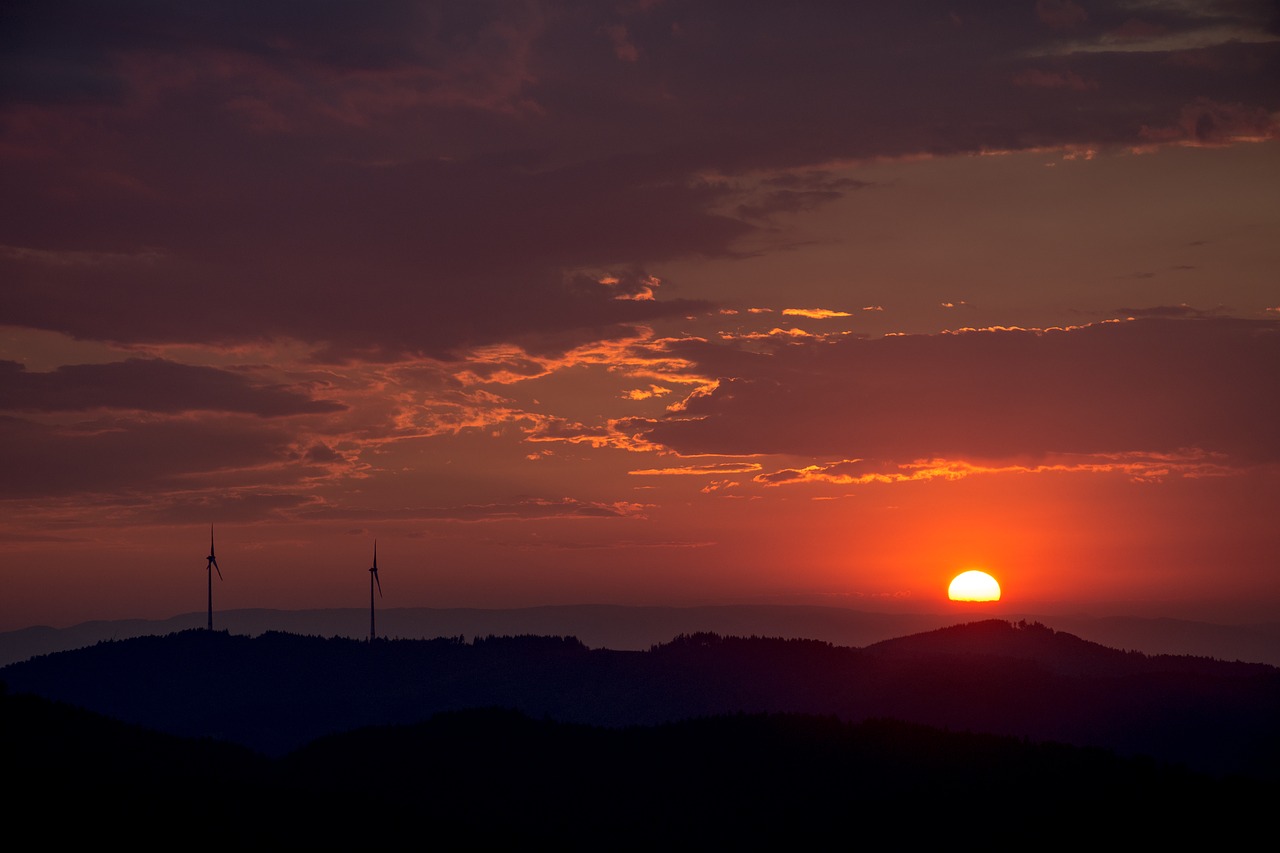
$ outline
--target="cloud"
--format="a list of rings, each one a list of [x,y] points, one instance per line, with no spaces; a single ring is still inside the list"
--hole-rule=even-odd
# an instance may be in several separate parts
[[[717,476],[728,474],[754,473],[762,469],[759,463],[726,462],[697,465],[678,466],[633,470],[627,473],[636,476]]]
[[[501,543],[506,546],[522,550],[533,550],[546,549],[568,551],[613,550],[629,552],[657,549],[677,549],[681,550],[713,547],[720,544],[716,541],[698,540],[611,540],[602,542],[594,541],[572,541],[560,539],[551,540],[536,539]]]
[[[754,203],[738,205],[737,214],[745,219],[769,219],[779,214],[789,214],[810,211],[822,205],[836,200],[842,197],[842,193],[831,191],[807,191],[777,190],[757,199]]]
[[[255,385],[246,374],[210,367],[187,365],[160,359],[131,359],[115,363],[66,365],[45,373],[29,372],[16,362],[0,361],[0,409],[33,412],[80,412],[98,409],[115,409],[170,413],[213,411],[253,414],[262,417],[333,413],[347,408],[337,401],[313,399],[307,394],[278,385]]]
[[[292,517],[300,508],[315,504],[319,500],[316,496],[284,491],[249,489],[239,489],[229,492],[176,493],[160,496],[127,508],[123,513],[118,510],[114,513],[116,521],[127,520],[134,523],[174,525],[205,523],[214,518],[218,523],[260,523],[267,520],[280,520]]]
[[[132,343],[225,344],[283,337],[317,344],[324,359],[394,359],[410,353],[450,358],[470,347],[512,341],[535,351],[554,351],[635,334],[635,324],[707,310],[702,302],[654,299],[652,289],[583,288],[567,268],[701,251],[718,253],[746,226],[702,210],[709,192],[695,187],[626,187],[609,180],[599,183],[584,169],[532,175],[505,163],[388,167],[328,166],[301,175],[286,167],[267,194],[265,180],[245,175],[241,208],[208,209],[192,198],[195,209],[183,211],[145,202],[124,214],[110,198],[88,197],[60,224],[47,220],[82,245],[101,241],[127,218],[133,228],[168,246],[160,259],[130,266],[50,265],[26,254],[0,256],[0,272],[11,285],[0,298],[0,308],[12,324],[58,331],[81,338]],[[203,220],[197,231],[181,221],[190,217]],[[541,213],[554,197],[556,216]],[[502,196],[500,206],[476,200]],[[617,276],[626,284],[643,276]]]
[[[381,520],[433,520],[467,522],[528,521],[554,518],[575,519],[616,519],[643,518],[647,507],[638,503],[625,501],[603,502],[570,498],[520,497],[506,501],[476,504],[406,507],[393,509],[326,506],[304,508],[298,517],[309,520],[356,519],[367,518]]]
[[[1203,146],[1222,146],[1244,141],[1257,141],[1280,138],[1280,122],[1275,115],[1264,107],[1247,106],[1239,103],[1218,103],[1206,98],[1201,98],[1182,108],[1177,125],[1166,127],[1143,127],[1142,134],[1145,139],[1161,142],[1177,142],[1183,144]]]
[[[639,59],[639,50],[629,41],[626,26],[619,24],[602,27],[602,31],[612,45],[615,55],[620,61],[634,63]]]
[[[322,463],[336,462],[341,461],[344,457],[327,445],[322,443],[318,443],[306,449],[305,457],[308,461]]]
[[[1276,43],[1262,6],[1160,7],[1153,23],[1175,39],[1226,27],[1238,36],[1191,49],[1212,52],[1216,64],[1169,64],[1167,53],[1069,50],[1063,33],[1099,48],[1124,21],[1122,3],[1048,2],[953,23],[946,4],[655,4],[621,13],[608,4],[333,2],[299,20],[280,0],[257,3],[156,4],[64,5],[17,1],[6,5],[7,49],[0,54],[0,156],[6,205],[0,213],[0,314],[10,323],[105,342],[218,345],[285,339],[308,343],[321,359],[457,358],[473,347],[512,343],[544,354],[634,334],[639,325],[713,308],[680,296],[677,283],[614,292],[575,286],[582,270],[653,270],[672,260],[738,256],[745,238],[869,184],[833,176],[833,164],[883,157],[1175,143],[1218,144],[1274,136]],[[1098,84],[1065,111],[1044,86],[1070,91]],[[1070,53],[1071,68],[1044,66],[1043,57]]]
[[[655,276],[634,270],[617,275],[611,274],[603,275],[597,279],[584,276],[577,276],[577,282],[581,287],[592,281],[608,290],[614,300],[635,301],[655,301],[655,291],[661,284],[661,280]]]
[[[737,206],[736,211],[739,216],[749,220],[773,221],[779,215],[810,211],[841,198],[849,192],[875,186],[875,183],[834,175],[823,168],[801,171],[786,170],[765,177],[755,186],[745,190],[746,200]]]
[[[1118,474],[1134,481],[1159,481],[1172,476],[1197,478],[1229,475],[1233,470],[1221,461],[1199,451],[1174,454],[1102,454],[1082,459],[1063,455],[1050,462],[986,464],[946,459],[924,459],[902,464],[885,463],[875,464],[860,459],[809,465],[802,468],[785,468],[756,475],[753,481],[769,487],[800,484],[856,485],[885,484],[939,480],[955,481],[974,476],[1000,474]]]
[[[624,395],[625,399],[636,401],[644,400],[668,395],[672,393],[672,389],[666,387],[655,385],[650,385],[648,389],[633,389],[629,391]]]
[[[1153,306],[1142,308],[1116,308],[1112,313],[1120,317],[1137,318],[1147,317],[1188,318],[1221,316],[1223,312],[1221,308],[1208,310],[1198,308],[1185,304],[1175,305]]]
[[[194,489],[226,472],[235,471],[241,486],[273,476],[269,472],[292,467],[287,479],[298,483],[309,471],[296,463],[292,437],[283,427],[245,418],[171,419],[138,422],[107,419],[66,426],[51,426],[17,418],[0,417],[0,465],[6,472],[0,483],[0,498],[30,498],[101,493],[155,495],[158,490]]]
[[[827,319],[852,316],[849,312],[840,311],[828,309],[813,309],[787,308],[782,311],[783,315],[798,316],[814,319]]]
[[[1223,455],[1232,465],[1280,461],[1273,428],[1280,417],[1280,322],[1217,318],[1179,320],[1144,319],[1057,330],[999,330],[841,340],[751,354],[729,345],[689,344],[679,348],[696,366],[720,376],[714,387],[689,397],[678,411],[638,427],[643,438],[682,454],[788,454],[802,457],[879,459],[899,464],[930,458],[978,460],[1037,459],[1049,454],[1178,453],[1192,450]]]
[[[1052,27],[1062,29],[1069,29],[1077,27],[1087,21],[1089,16],[1085,9],[1070,0],[1037,0],[1035,8],[1037,16],[1040,21]]]
[[[168,65],[169,77],[147,78],[152,90],[199,85],[228,105],[237,105],[252,92],[258,104],[295,126],[300,117],[314,116],[355,124],[391,109],[434,103],[501,112],[518,106],[529,76],[529,46],[543,28],[538,8],[524,4],[476,2],[471,10],[393,0],[376,5],[338,0],[299,19],[286,3],[268,0],[249,9],[216,0],[200,7],[125,0],[114,10],[129,26],[116,25],[118,18],[100,18],[91,4],[63,4],[58,7],[20,1],[7,5],[6,31],[16,35],[7,56],[7,100],[40,103],[79,103],[90,100],[123,101],[137,94],[137,65]]]
[[[1039,69],[1029,69],[1015,75],[1013,81],[1016,85],[1026,87],[1052,89],[1067,89],[1079,92],[1090,91],[1098,88],[1097,82],[1086,80],[1076,73],[1069,71],[1047,71]]]

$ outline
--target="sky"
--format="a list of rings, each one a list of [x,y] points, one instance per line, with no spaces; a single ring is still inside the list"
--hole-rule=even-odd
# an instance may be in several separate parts
[[[1252,0],[928,0],[882,3],[373,1],[10,0],[0,17],[0,630],[204,611],[210,525],[217,541],[214,608],[363,607],[375,539],[385,607],[516,607],[549,604],[797,603],[927,612],[945,608],[948,580],[963,569],[987,569],[1005,591],[994,612],[1122,613],[1247,623],[1280,615],[1280,8]]]

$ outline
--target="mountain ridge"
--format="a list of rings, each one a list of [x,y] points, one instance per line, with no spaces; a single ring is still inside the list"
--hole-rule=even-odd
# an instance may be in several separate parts
[[[548,605],[524,608],[388,608],[377,612],[381,635],[407,639],[498,634],[573,635],[592,647],[639,651],[683,633],[710,631],[730,635],[762,635],[817,639],[857,647],[967,621],[956,613],[885,613],[830,606],[787,604],[783,605],[711,605],[687,607],[608,605]],[[1280,665],[1280,622],[1249,625],[1228,625],[1163,618],[1062,616],[1011,614],[1000,618],[1042,623],[1104,645],[1152,654],[1182,654]],[[206,614],[201,610],[161,620],[95,620],[64,628],[36,626],[0,633],[0,667],[41,654],[89,646],[101,640],[168,633],[205,626]],[[367,635],[368,609],[342,608],[294,611],[257,608],[216,612],[214,627],[252,636],[272,631],[362,639]]]
[[[230,741],[269,755],[282,755],[321,737],[367,726],[413,724],[444,712],[486,707],[510,708],[535,718],[618,728],[733,713],[790,713],[828,715],[852,722],[876,718],[1111,749],[1124,754],[1145,754],[1207,772],[1280,776],[1280,670],[1272,666],[1143,654],[1104,648],[1044,626],[991,620],[903,638],[863,649],[804,639],[687,633],[645,651],[592,649],[576,638],[532,635],[367,642],[270,632],[255,637],[199,630],[105,642],[87,648],[46,655],[0,669],[11,690],[63,701],[160,731]]]

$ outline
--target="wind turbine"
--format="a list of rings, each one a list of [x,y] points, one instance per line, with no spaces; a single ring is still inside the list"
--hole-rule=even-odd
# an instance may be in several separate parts
[[[210,553],[207,559],[207,564],[206,569],[208,576],[208,630],[213,631],[212,608],[212,573],[216,570],[221,581],[223,579],[216,560],[214,545],[213,530],[213,526],[211,523],[210,537],[211,535],[210,549]]]
[[[376,557],[376,541],[375,539],[373,557],[373,566],[369,569],[370,575],[370,623],[369,642],[373,642],[376,638],[375,625],[375,610],[374,587],[376,582],[377,588],[378,596],[382,597]]]

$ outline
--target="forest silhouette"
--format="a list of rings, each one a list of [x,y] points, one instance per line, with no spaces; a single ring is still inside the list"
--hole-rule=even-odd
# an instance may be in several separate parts
[[[1235,832],[1262,820],[1280,787],[1280,671],[1270,666],[1120,652],[1039,626],[993,620],[854,649],[813,641],[691,634],[637,653],[588,648],[573,638],[537,636],[366,642],[275,633],[252,638],[205,630],[126,640],[33,659],[4,668],[3,730],[12,778],[25,779],[14,814],[49,815],[70,805],[90,823],[57,823],[55,832],[72,833],[137,817],[131,832],[199,826],[213,838],[251,837],[282,843],[356,841],[370,827],[452,833],[478,846],[542,839],[570,847],[736,846],[863,837],[871,824],[897,823],[900,838],[950,838],[958,825],[1009,842],[1052,825],[1055,839],[1101,831],[1166,832],[1174,827],[1139,819],[1147,802],[1188,830]]]

